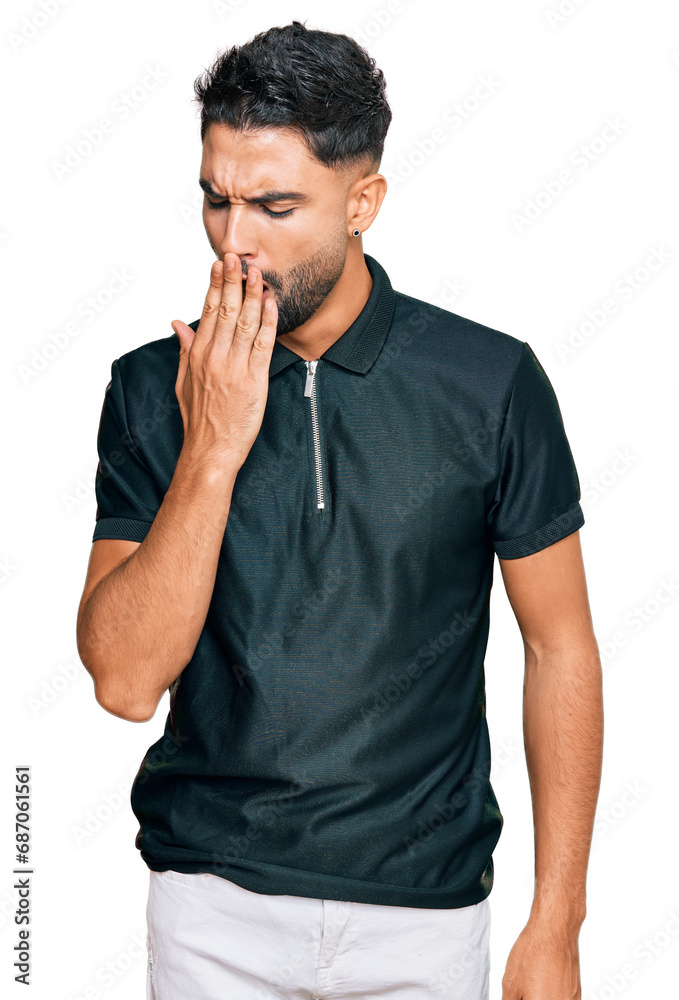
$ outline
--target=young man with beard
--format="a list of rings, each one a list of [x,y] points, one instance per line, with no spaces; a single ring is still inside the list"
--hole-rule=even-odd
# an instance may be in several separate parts
[[[201,318],[114,360],[98,429],[97,524],[78,620],[78,646],[101,706],[125,720],[149,721],[169,688],[170,708],[163,735],[148,751],[134,781],[130,803],[141,825],[135,842],[149,869],[147,995],[155,1000],[280,997],[488,998],[491,861],[504,822],[491,786],[483,668],[495,554],[525,645],[524,722],[535,826],[536,875],[533,905],[504,970],[503,1000],[572,1000],[580,996],[578,943],[602,752],[601,667],[591,622],[578,530],[584,524],[578,479],[554,391],[529,344],[393,290],[384,267],[363,251],[361,235],[372,225],[387,191],[378,171],[390,118],[382,72],[348,36],[309,30],[296,21],[222,53],[195,86],[201,109],[203,219],[216,259]],[[405,226],[401,252],[417,276],[432,257]]]

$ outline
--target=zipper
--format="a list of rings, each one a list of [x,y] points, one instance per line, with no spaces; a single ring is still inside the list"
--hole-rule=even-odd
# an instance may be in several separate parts
[[[307,368],[304,396],[310,398],[312,425],[316,470],[317,509],[323,509],[325,505],[323,497],[323,486],[321,466],[321,452],[318,425],[315,376],[318,360],[305,361]]]

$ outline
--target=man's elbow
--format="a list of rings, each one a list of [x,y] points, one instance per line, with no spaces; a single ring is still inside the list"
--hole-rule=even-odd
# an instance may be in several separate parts
[[[95,698],[98,704],[108,712],[116,717],[133,722],[145,722],[150,720],[154,715],[157,708],[157,704],[133,702],[128,699],[112,696],[110,692],[104,691],[95,681]]]
[[[80,659],[93,681],[95,698],[98,704],[111,714],[128,721],[141,722],[150,720],[156,712],[159,699],[133,697],[130,692],[125,690],[124,681],[108,658],[104,663],[78,635],[78,651]]]

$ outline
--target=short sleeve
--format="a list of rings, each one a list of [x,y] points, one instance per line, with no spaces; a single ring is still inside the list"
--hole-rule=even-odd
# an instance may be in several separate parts
[[[117,358],[111,365],[111,379],[106,387],[97,438],[98,464],[95,477],[95,490],[97,503],[96,522],[92,541],[102,538],[115,538],[143,542],[157,511],[157,487],[140,450],[129,431],[119,362]]]
[[[556,396],[545,372],[530,346],[525,342],[501,431],[498,488],[488,515],[492,543],[498,556],[504,559],[521,558],[532,554],[556,542],[579,529],[584,523],[579,480]]]

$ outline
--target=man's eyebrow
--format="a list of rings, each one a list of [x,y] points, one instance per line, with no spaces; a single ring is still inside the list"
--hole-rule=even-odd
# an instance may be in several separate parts
[[[301,192],[273,190],[265,192],[261,195],[242,199],[250,204],[258,204],[292,200],[305,201],[308,196]],[[198,183],[205,193],[215,199],[226,200],[223,196],[214,191],[210,183],[201,178]]]

